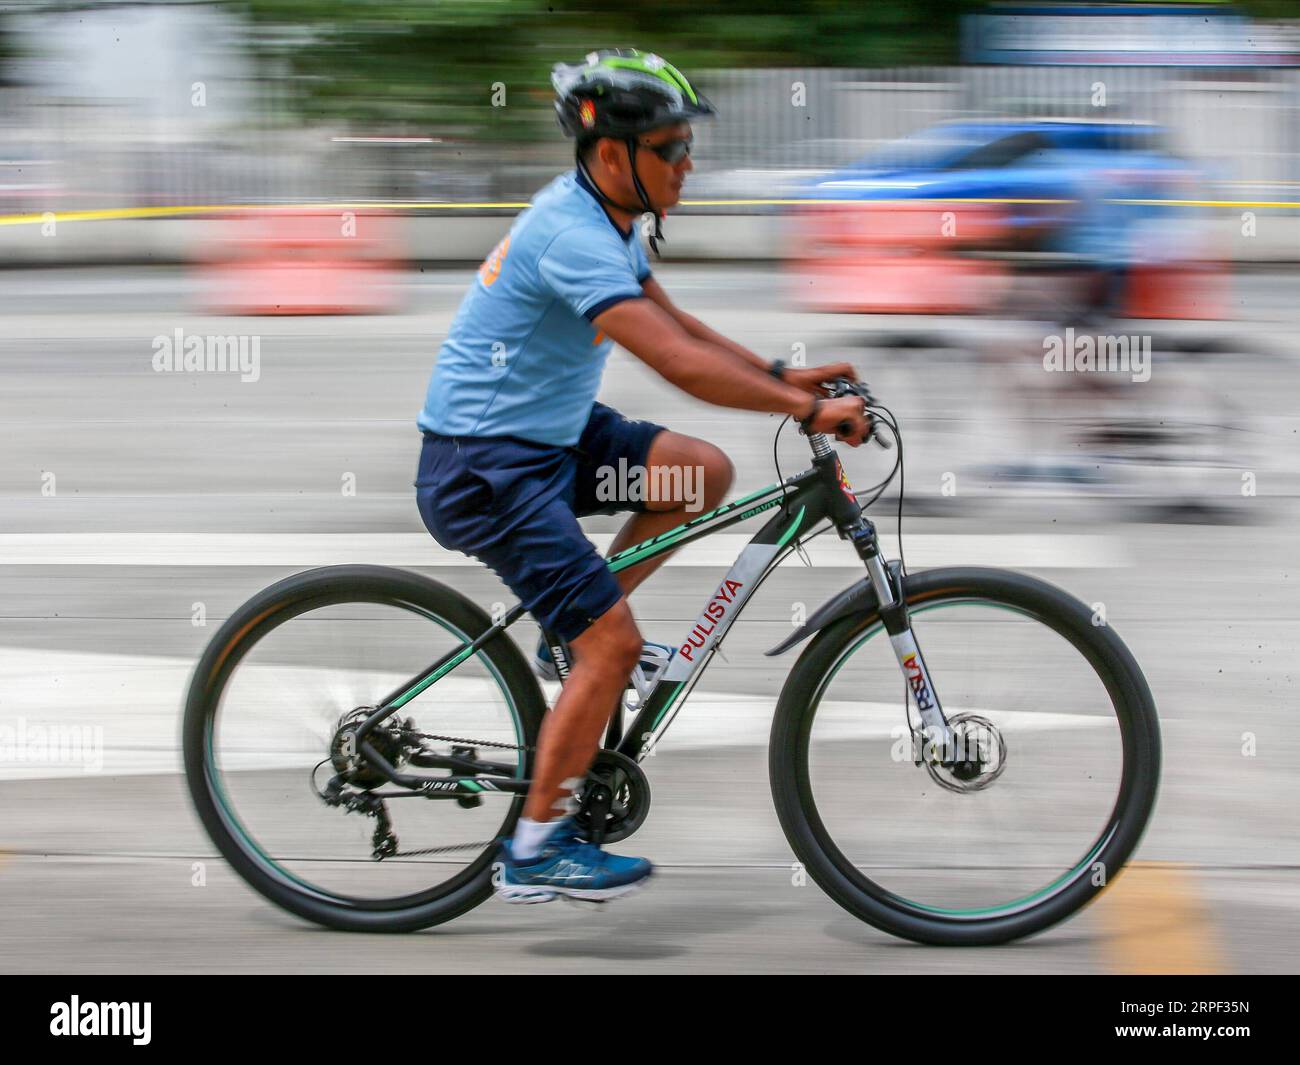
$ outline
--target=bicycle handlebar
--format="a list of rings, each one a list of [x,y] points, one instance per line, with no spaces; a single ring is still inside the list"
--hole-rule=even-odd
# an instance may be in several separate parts
[[[865,407],[876,403],[874,396],[870,392],[868,386],[864,383],[840,377],[822,386],[828,399],[837,399],[852,395],[862,399]],[[867,439],[875,441],[882,449],[890,449],[893,444],[881,434],[881,422],[867,414],[872,427]],[[836,427],[837,435],[846,433],[852,428],[849,422],[841,422]]]

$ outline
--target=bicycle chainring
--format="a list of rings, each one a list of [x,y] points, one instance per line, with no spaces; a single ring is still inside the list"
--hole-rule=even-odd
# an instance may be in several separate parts
[[[626,756],[610,749],[602,749],[597,755],[583,783],[574,796],[580,807],[574,817],[577,825],[587,839],[591,839],[593,821],[592,812],[593,788],[600,786],[607,789],[609,797],[602,842],[618,842],[631,836],[644,822],[650,808],[650,789],[648,780],[638,764]]]

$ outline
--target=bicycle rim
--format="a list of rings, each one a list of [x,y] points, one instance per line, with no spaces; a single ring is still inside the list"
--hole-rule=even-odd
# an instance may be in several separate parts
[[[927,750],[914,736],[915,712],[905,719],[903,684],[893,652],[878,620],[845,644],[811,698],[799,737],[797,760],[804,814],[823,854],[856,890],[891,910],[948,923],[986,923],[1035,910],[1083,881],[1098,889],[1114,871],[1099,860],[1121,827],[1131,780],[1125,772],[1131,717],[1088,658],[1048,617],[1025,606],[961,593],[932,596],[912,608],[913,629],[949,721],[971,715],[993,724],[980,734],[1002,739],[1001,773],[982,789],[952,791],[916,762]]]
[[[221,821],[241,853],[269,880],[312,900],[362,910],[408,910],[456,891],[482,875],[519,802],[508,794],[484,794],[479,805],[467,810],[454,801],[407,794],[384,803],[398,841],[398,853],[379,862],[372,856],[377,819],[326,804],[317,793],[336,772],[329,760],[334,733],[342,716],[373,705],[432,661],[471,639],[456,625],[419,604],[390,597],[370,600],[314,598],[279,611],[229,648],[216,706],[207,713],[203,735],[204,777]],[[499,668],[483,650],[402,707],[395,716],[413,721],[418,731],[465,740],[480,757],[510,766],[506,776],[525,777],[525,752],[510,749],[528,743],[519,706]],[[407,769],[420,775],[450,775],[450,770]],[[400,786],[383,783],[375,791],[400,794]],[[452,742],[433,742],[434,748],[449,754]]]

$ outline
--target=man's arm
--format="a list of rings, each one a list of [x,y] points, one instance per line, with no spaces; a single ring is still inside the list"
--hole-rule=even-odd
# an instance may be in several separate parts
[[[642,289],[646,297],[653,301],[668,314],[692,337],[709,342],[730,352],[763,372],[768,372],[769,362],[743,346],[718,333],[693,316],[676,306],[663,288],[654,278],[650,276],[642,284]]]
[[[870,429],[860,401],[851,396],[837,400],[815,401],[803,388],[777,379],[765,372],[766,364],[755,366],[732,350],[690,334],[677,319],[650,298],[625,299],[596,316],[592,324],[676,386],[701,400],[732,408],[788,414],[801,421],[815,412],[812,428],[817,432],[832,432],[856,446]],[[850,427],[847,433],[837,431],[844,422]]]
[[[765,373],[765,365],[738,359],[732,350],[689,333],[677,319],[649,298],[623,300],[595,317],[593,325],[647,364],[673,384],[696,397],[726,407],[789,414],[800,420],[809,414],[812,405],[808,394]]]
[[[644,294],[668,314],[691,336],[722,348],[743,361],[765,373],[769,371],[771,363],[743,346],[717,332],[693,316],[677,307],[654,278],[650,277],[641,284]],[[782,379],[808,393],[818,396],[822,384],[839,377],[857,381],[857,375],[853,366],[845,361],[817,367],[783,367]]]

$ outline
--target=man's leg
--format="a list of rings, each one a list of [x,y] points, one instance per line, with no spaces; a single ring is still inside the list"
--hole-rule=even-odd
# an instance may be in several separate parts
[[[625,598],[620,600],[570,643],[575,663],[552,711],[546,717],[540,734],[534,774],[522,816],[534,822],[547,822],[563,816],[575,781],[584,778],[600,745],[602,734],[640,656],[642,640]]]
[[[660,558],[614,575],[625,596],[570,642],[573,658],[569,678],[542,727],[531,785],[522,817],[532,823],[551,822],[566,813],[575,783],[583,778],[590,767],[610,717],[641,657],[642,639],[625,597],[661,563]],[[724,453],[709,443],[665,430],[655,434],[643,462],[655,484],[671,489],[645,501],[647,511],[636,513],[616,536],[611,553],[676,526],[692,516],[717,506],[728,492],[735,471]],[[613,413],[608,411],[601,416],[610,426]]]
[[[734,468],[725,453],[706,441],[670,431],[662,431],[654,437],[645,463],[651,483],[671,489],[667,498],[646,499],[647,511],[635,513],[622,527],[610,547],[611,555],[668,530],[721,504],[734,480]],[[671,551],[645,562],[620,571],[615,577],[625,594],[629,593],[665,562]]]

